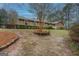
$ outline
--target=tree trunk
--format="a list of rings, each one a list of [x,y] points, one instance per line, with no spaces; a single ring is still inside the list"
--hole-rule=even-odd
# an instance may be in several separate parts
[[[42,32],[43,30],[43,24],[42,20],[39,20],[39,32]]]

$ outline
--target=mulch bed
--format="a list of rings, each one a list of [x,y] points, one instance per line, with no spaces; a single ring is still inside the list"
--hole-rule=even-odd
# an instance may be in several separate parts
[[[43,31],[41,32],[37,31],[33,33],[36,33],[34,34],[45,36],[50,34],[51,33],[47,31]]]
[[[0,49],[4,48],[8,46],[12,43],[18,39],[18,37],[15,33],[7,32],[0,32]]]

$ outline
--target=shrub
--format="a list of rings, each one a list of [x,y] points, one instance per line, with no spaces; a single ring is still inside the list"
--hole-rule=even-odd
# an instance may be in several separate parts
[[[44,27],[44,29],[54,29],[54,28],[50,26],[48,27]]]
[[[62,30],[65,28],[63,27],[58,28],[61,30]]]
[[[50,25],[47,29],[53,29]]]
[[[72,54],[76,56],[79,56],[79,43],[78,43],[71,41],[70,40],[69,45],[70,49],[72,50]]]
[[[25,29],[27,27],[24,25],[17,25],[16,28],[19,29]]]
[[[36,29],[37,27],[38,26],[33,26],[27,25],[29,26],[25,25],[16,25],[16,28],[19,29]]]
[[[16,28],[19,29],[37,29],[38,27],[37,26],[25,25],[16,25]],[[43,27],[43,29],[54,29],[54,28],[50,26],[48,27]]]
[[[78,42],[79,42],[79,25],[75,25],[71,27],[70,30],[70,36],[73,41]]]

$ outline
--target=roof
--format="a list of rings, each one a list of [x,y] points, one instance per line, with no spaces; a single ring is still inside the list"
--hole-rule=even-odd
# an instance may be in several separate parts
[[[60,23],[64,24],[63,23],[60,19],[59,21],[52,22],[52,24],[56,24]]]
[[[44,21],[45,24],[50,24],[54,25],[55,24],[62,23],[63,24],[61,20],[57,21],[51,22]],[[25,18],[26,19],[23,18],[21,18],[19,19],[24,21],[24,19],[27,23],[27,21],[31,22],[35,22],[39,23],[39,20],[33,20]]]

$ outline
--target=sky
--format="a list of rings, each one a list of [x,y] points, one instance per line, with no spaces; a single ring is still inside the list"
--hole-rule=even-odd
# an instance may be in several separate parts
[[[29,5],[28,4],[24,5],[20,3],[0,3],[0,9],[3,8],[7,9],[8,10],[14,10],[19,14],[17,15],[22,16],[29,19],[33,19],[37,17],[33,16],[35,15],[33,14],[28,11],[29,9]],[[58,9],[62,9],[64,5],[65,4],[54,4],[57,8]]]

